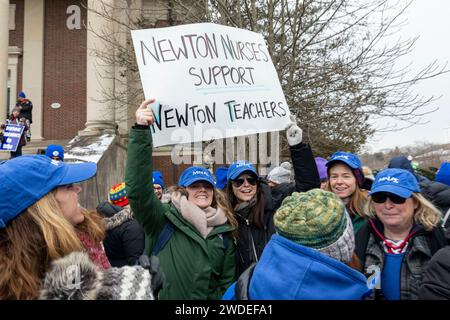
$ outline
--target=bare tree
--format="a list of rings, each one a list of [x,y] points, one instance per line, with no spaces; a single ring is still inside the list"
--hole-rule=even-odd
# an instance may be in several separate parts
[[[199,22],[212,22],[247,29],[263,34],[281,82],[291,112],[296,114],[304,131],[305,140],[310,142],[318,155],[327,156],[339,149],[357,153],[374,131],[369,123],[376,118],[385,117],[403,121],[407,127],[419,123],[423,115],[435,111],[430,105],[437,97],[424,97],[414,93],[414,86],[419,82],[447,72],[446,65],[440,66],[434,60],[415,73],[411,73],[411,64],[399,69],[398,61],[412,52],[417,38],[403,39],[397,35],[404,23],[404,12],[413,2],[406,0],[267,0],[190,0],[146,1],[154,4],[149,10],[161,9],[161,19],[155,18],[155,14],[140,8],[133,9],[133,0],[124,1],[122,8],[108,8],[99,13],[117,23],[121,31],[126,33],[133,29]],[[135,85],[129,90],[130,78],[136,80],[137,67],[129,36],[126,42],[120,41],[110,34],[106,38],[111,44],[111,52],[106,55],[102,53],[105,63],[113,63],[121,71],[112,76],[124,83],[124,90],[105,94],[105,100],[112,99],[126,104],[139,94]],[[126,13],[126,19],[117,19],[117,12]],[[388,131],[393,128],[381,128]]]

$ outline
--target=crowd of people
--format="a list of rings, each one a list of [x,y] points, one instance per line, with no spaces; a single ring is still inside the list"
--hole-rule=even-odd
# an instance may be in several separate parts
[[[152,159],[153,137],[149,128],[155,122],[152,110],[148,108],[153,99],[143,102],[136,112],[135,125],[130,129],[125,180],[111,187],[106,201],[90,212],[79,204],[80,182],[93,178],[97,169],[94,163],[64,163],[64,148],[56,145],[48,146],[45,155],[15,156],[0,164],[0,188],[10,197],[0,205],[0,299],[99,299],[264,300],[268,299],[311,300],[379,300],[450,299],[450,255],[448,219],[450,211],[450,165],[444,163],[433,181],[417,174],[406,157],[395,157],[375,177],[368,167],[364,167],[357,155],[339,150],[328,159],[314,156],[310,145],[303,141],[301,129],[293,117],[285,130],[291,159],[272,169],[266,177],[261,177],[252,163],[240,159],[227,167],[218,167],[214,174],[204,167],[189,167],[182,172],[177,185],[167,187],[162,173],[154,168]],[[11,117],[30,129],[32,102],[29,107],[15,108]],[[20,104],[28,105],[24,93]],[[29,136],[25,129],[24,140]]]

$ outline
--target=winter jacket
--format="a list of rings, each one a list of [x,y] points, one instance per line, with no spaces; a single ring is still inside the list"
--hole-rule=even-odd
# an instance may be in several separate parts
[[[64,257],[54,260],[46,273],[40,293],[39,299],[44,300],[155,300],[154,290],[156,277],[147,269],[140,266],[128,266],[121,268],[111,268],[107,270],[100,269],[94,264],[90,260],[87,254],[83,252],[74,252]]]
[[[162,270],[165,274],[166,280],[165,284],[159,295],[159,299],[219,299],[235,278],[235,246],[233,241],[228,241],[227,247],[223,239],[223,234],[227,233],[230,239],[234,228],[228,223],[214,227],[205,240],[194,226],[187,222],[173,204],[161,203],[152,191],[153,187],[152,176],[153,167],[152,162],[152,137],[149,129],[132,128],[129,137],[126,175],[127,195],[136,220],[142,225],[146,235],[146,247],[149,255],[160,233],[165,225],[170,221],[177,229],[165,246],[158,254]]]
[[[366,219],[358,215],[352,215],[352,224],[355,235],[365,224],[366,222]]]
[[[446,246],[438,251],[431,259],[425,271],[424,278],[421,286],[420,286],[418,295],[420,300],[450,300],[450,246]]]
[[[436,228],[431,231],[425,231],[421,225],[417,225],[420,231],[417,232],[410,238],[401,267],[400,284],[401,282],[400,295],[400,300],[414,300],[418,299],[418,289],[422,282],[424,271],[433,254],[441,248],[446,245],[446,240],[441,228]],[[368,269],[372,266],[378,266],[379,270],[383,270],[385,255],[381,238],[377,235],[376,231],[371,227],[370,223],[366,223],[355,236],[355,252],[361,261],[362,271],[368,276],[374,272]],[[372,219],[377,230],[382,234],[384,233],[384,227],[380,220]]]
[[[30,121],[31,124],[32,122],[32,113],[33,105],[31,101],[27,99],[22,99],[22,101],[18,101],[16,104],[16,107],[21,107],[20,116],[19,115],[20,118],[23,117]]]
[[[101,212],[105,216],[104,220],[106,228],[106,236],[103,242],[106,254],[110,262],[113,267],[121,267],[127,265],[135,265],[139,256],[143,254],[145,242],[145,235],[143,230],[139,223],[134,218],[129,206],[123,207],[115,206],[107,202],[105,202],[97,207],[97,211]]]
[[[280,206],[283,199],[290,195],[295,191],[300,192],[305,192],[311,189],[320,187],[320,179],[312,152],[311,147],[305,143],[301,143],[290,147],[291,157],[295,174],[295,185],[285,183],[281,184],[276,187],[271,189],[265,182],[261,181],[259,186],[263,189],[264,203],[264,229],[260,229],[253,227],[248,224],[247,220],[251,207],[244,208],[243,212],[235,211],[236,218],[239,224],[236,256],[237,262],[237,272],[238,276],[259,259],[265,246],[275,232],[273,217],[274,213]]]
[[[427,180],[419,183],[421,189],[421,193],[425,198],[431,202],[444,214],[449,210],[450,206],[450,187],[445,184],[435,181]]]
[[[388,168],[398,168],[407,170],[414,174],[419,183],[421,189],[421,193],[425,198],[431,202],[444,214],[449,210],[450,206],[450,187],[445,184],[427,179],[427,178],[417,174],[415,172],[411,165],[411,162],[404,156],[399,156],[391,159]]]
[[[316,250],[303,246],[280,235],[273,235],[266,247],[259,261],[254,268],[250,268],[243,273],[237,282],[228,289],[223,299],[228,300],[243,300],[248,299],[257,300],[361,300],[370,292],[366,284],[366,279],[363,274],[334,259],[323,254]]]
[[[450,246],[449,244],[435,253],[429,263],[425,271],[423,282],[419,289],[419,299],[424,300],[450,300]],[[450,231],[447,230],[446,238],[450,239]]]

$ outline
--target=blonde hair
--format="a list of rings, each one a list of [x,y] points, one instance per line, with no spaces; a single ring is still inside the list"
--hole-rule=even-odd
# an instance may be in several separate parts
[[[6,228],[0,230],[0,299],[37,299],[46,270],[52,260],[60,258],[74,251],[83,250],[83,246],[77,235],[77,231],[85,232],[97,242],[101,241],[104,235],[103,226],[95,215],[83,210],[85,218],[81,224],[74,226],[64,217],[53,191],[48,194],[33,204],[8,224]]]
[[[435,227],[439,226],[442,217],[441,213],[431,202],[426,199],[419,193],[413,193],[412,198],[417,207],[414,211],[414,222],[419,223],[423,226],[426,231],[430,231]],[[369,217],[376,217],[376,213],[373,200],[370,197],[366,207],[365,211]]]

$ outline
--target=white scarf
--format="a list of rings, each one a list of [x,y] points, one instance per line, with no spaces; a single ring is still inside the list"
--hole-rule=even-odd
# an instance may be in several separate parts
[[[179,192],[175,192],[171,194],[171,200],[175,207],[180,211],[182,216],[198,230],[202,237],[206,239],[207,235],[210,233],[214,226],[221,225],[227,222],[227,218],[223,209],[219,208],[217,209],[210,207],[203,210],[191,202],[183,195]]]

